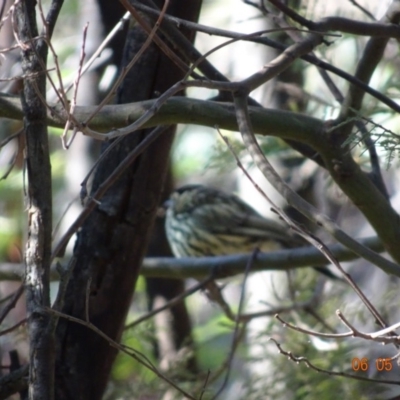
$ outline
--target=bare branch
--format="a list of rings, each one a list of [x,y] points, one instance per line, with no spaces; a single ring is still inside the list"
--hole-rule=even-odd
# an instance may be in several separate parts
[[[12,296],[10,300],[6,306],[1,310],[0,315],[0,325],[2,322],[8,314],[14,307],[24,291],[24,285],[21,285]]]
[[[141,270],[141,274],[146,277],[154,277],[178,279],[190,278],[201,279],[211,275],[216,279],[231,277],[243,273],[243,265],[247,264],[250,255],[242,254],[237,255],[213,257],[189,258],[158,257],[154,258],[145,258]],[[252,266],[252,271],[288,271],[297,268],[304,268],[313,265],[326,265],[327,261],[325,256],[313,246],[291,249],[287,249],[258,254]],[[21,264],[3,263],[0,267],[0,281],[20,281],[23,270]],[[328,246],[333,256],[341,262],[357,260],[359,256],[347,248],[339,244]],[[377,237],[359,239],[360,243],[364,246],[378,252],[382,252],[384,248]],[[392,268],[394,276],[400,277],[398,265],[386,260],[388,268]],[[51,270],[51,280],[56,281],[60,278],[56,269]]]
[[[358,375],[350,374],[343,372],[339,372],[328,370],[322,369],[316,366],[307,359],[308,358],[295,356],[290,352],[284,351],[279,343],[274,339],[270,338],[276,345],[280,353],[284,355],[297,364],[301,363],[305,363],[308,367],[318,372],[326,374],[330,376],[335,376],[357,380],[369,382],[373,382],[383,384],[400,385],[400,382],[395,380],[374,379]]]
[[[30,348],[30,355],[29,390],[31,398],[40,398],[44,400],[52,400],[54,396],[54,364],[55,348],[54,333],[51,329],[51,316],[45,315],[41,312],[41,307],[50,306],[50,270],[52,215],[52,194],[50,157],[47,132],[46,107],[44,102],[46,82],[44,74],[39,74],[36,78],[25,78],[22,96],[22,107],[24,114],[24,126],[26,141],[28,188],[28,235],[25,258],[26,272],[25,286],[26,292]],[[16,35],[21,47],[22,69],[24,74],[46,71],[47,47],[45,41],[32,42],[32,38],[38,36],[35,7],[37,2],[33,0],[27,0],[17,3],[15,10],[16,24]]]

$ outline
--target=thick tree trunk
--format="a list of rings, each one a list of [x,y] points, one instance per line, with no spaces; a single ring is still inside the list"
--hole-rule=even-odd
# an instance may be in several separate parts
[[[76,262],[73,275],[68,285],[63,312],[85,320],[85,296],[89,292],[89,320],[111,338],[118,341],[121,335],[126,315],[128,311],[142,260],[145,254],[164,183],[174,131],[167,131],[143,153],[103,197],[101,203],[87,220],[81,230],[74,251]],[[67,399],[100,399],[105,389],[116,352],[106,341],[87,328],[65,320],[60,320],[57,332],[56,398],[60,400]],[[155,47],[151,46],[128,74],[118,94],[118,103],[124,103],[156,97],[181,78],[183,73]],[[129,136],[119,143],[100,165],[94,178],[93,191],[97,188],[119,164],[121,160],[147,136],[149,131],[139,131]],[[194,1],[189,4],[184,0],[171,1],[168,13],[193,21],[197,20],[201,0]],[[140,28],[135,27],[129,31],[125,48],[123,65],[127,64],[137,52],[146,38]]]

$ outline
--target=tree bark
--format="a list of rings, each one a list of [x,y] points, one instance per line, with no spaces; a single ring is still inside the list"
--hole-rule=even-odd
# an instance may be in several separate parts
[[[76,262],[73,274],[67,288],[63,312],[85,320],[86,292],[88,296],[89,320],[113,340],[120,340],[125,320],[131,301],[139,271],[146,250],[162,191],[167,170],[174,129],[165,133],[145,151],[103,197],[101,203],[86,221],[79,234],[74,251]],[[86,328],[65,320],[60,320],[57,332],[56,399],[100,399],[104,393],[116,352],[105,340]],[[152,44],[130,71],[119,91],[116,102],[123,103],[156,97],[183,77],[183,73]],[[104,181],[126,155],[148,135],[148,131],[144,130],[128,136],[117,145],[97,169],[93,184],[93,191]],[[193,21],[197,21],[201,0],[188,4],[182,0],[171,1],[168,13]],[[147,37],[137,26],[129,30],[124,52],[123,66],[127,64],[137,52]]]
[[[45,41],[38,38],[39,34],[36,22],[36,0],[27,0],[16,4],[15,10],[17,33],[20,42],[22,65],[24,76],[21,100],[24,117],[24,127],[26,146],[26,167],[28,182],[28,235],[25,254],[25,285],[27,308],[30,353],[29,380],[29,399],[37,399],[50,400],[54,398],[54,364],[55,356],[54,329],[55,319],[42,309],[50,306],[50,266],[52,231],[52,193],[51,170],[47,126],[47,113],[46,106],[42,99],[46,97],[46,75],[43,71],[46,67],[48,47]],[[53,27],[62,3],[54,1],[47,17],[47,33],[50,40]]]

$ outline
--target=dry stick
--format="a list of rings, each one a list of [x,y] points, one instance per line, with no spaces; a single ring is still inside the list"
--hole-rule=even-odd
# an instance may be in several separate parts
[[[183,395],[189,399],[196,400],[196,398],[191,395],[181,388],[171,380],[161,373],[151,362],[144,354],[130,347],[116,342],[95,326],[91,323],[69,315],[63,313],[52,309],[48,307],[44,307],[44,310],[53,315],[59,317],[66,319],[69,321],[77,323],[86,327],[91,330],[97,334],[105,340],[114,348],[130,356],[141,364],[147,368],[174,388]]]
[[[359,9],[366,15],[374,21],[376,21],[376,19],[372,13],[371,13],[365,8],[357,2],[355,1],[357,0],[349,0],[349,2],[353,4],[353,5]]]
[[[76,106],[78,89],[80,81],[82,74],[82,68],[84,60],[86,56],[85,49],[87,34],[88,26],[88,22],[84,27],[83,33],[83,37],[81,51],[79,62],[79,66],[76,78],[74,81],[74,89],[69,111],[68,112],[68,116],[74,115],[73,114]],[[75,126],[71,137],[69,141],[67,141],[67,134],[70,127],[73,122],[70,117],[68,117],[62,136],[62,144],[64,149],[67,150],[71,145],[76,135],[77,131],[77,127]]]
[[[303,357],[298,357],[294,356],[291,352],[287,352],[283,350],[280,344],[274,339],[270,338],[269,340],[273,341],[277,347],[280,353],[286,356],[291,360],[299,364],[302,362],[306,364],[310,368],[318,372],[326,374],[332,376],[336,376],[340,377],[349,378],[362,381],[379,383],[384,384],[389,384],[400,385],[399,381],[386,380],[374,379],[365,377],[360,374],[356,375],[340,372],[336,372],[323,369],[317,367],[310,362],[307,358]]]
[[[19,48],[20,48],[20,45],[18,44],[16,44],[6,48],[0,49],[0,54],[3,54]],[[15,79],[18,79],[18,77],[15,77]],[[5,81],[7,81],[6,78]],[[12,79],[13,81],[13,78]]]
[[[24,132],[24,131],[23,127],[16,132],[6,138],[0,142],[0,150],[3,147],[12,140],[16,138]]]
[[[227,317],[235,322],[235,327],[232,342],[231,350],[228,357],[218,370],[213,374],[211,381],[212,382],[216,381],[219,377],[225,371],[226,367],[230,368],[234,354],[236,350],[238,345],[243,337],[245,330],[246,323],[250,320],[242,317],[241,311],[243,307],[245,283],[249,272],[251,267],[255,260],[255,252],[253,252],[249,258],[246,263],[245,275],[243,281],[238,313],[235,316],[230,310],[230,308],[222,297],[221,293],[217,293],[216,296],[217,297],[216,301],[221,307]],[[224,382],[217,394],[213,398],[215,399],[222,391],[226,383],[227,378],[226,376]],[[243,329],[239,329],[239,323],[244,323]],[[228,313],[226,311],[228,310],[225,308],[229,308]],[[211,290],[216,289],[212,287]],[[212,300],[216,300],[213,297]]]
[[[227,366],[228,362],[228,360],[225,360],[222,364],[213,374],[210,380],[211,383],[217,381],[217,380],[224,372]],[[245,326],[243,326],[243,328],[238,331],[237,339],[236,340],[234,344],[235,348],[233,351],[236,351],[236,348],[243,338],[245,333]]]
[[[39,56],[35,46],[33,48],[37,56],[37,58],[43,70],[46,74],[47,78],[55,93],[61,102],[64,110],[67,114],[67,120],[73,120],[75,125],[79,124],[72,115],[68,111],[68,100],[65,92],[63,86],[61,74],[61,68],[58,62],[58,56],[52,44],[51,39],[55,23],[57,19],[59,11],[58,4],[53,7],[53,3],[46,19],[40,1],[39,2],[39,11],[43,24],[43,30],[42,35],[37,38],[36,39],[45,41],[51,53],[52,53],[56,72],[60,87],[58,90],[49,72],[54,69],[47,69],[43,61]],[[36,93],[41,99],[43,103],[49,111],[51,115],[56,113],[61,119],[62,117],[60,114],[55,108],[51,108],[47,103],[46,99],[41,95],[40,91],[36,89]],[[35,38],[31,38],[32,43]]]
[[[336,313],[338,317],[345,326],[348,327],[354,337],[356,336],[361,337],[365,339],[371,340],[371,339],[379,343],[386,343],[384,344],[393,343],[399,349],[399,345],[400,337],[393,330],[398,328],[398,324],[395,324],[389,327],[387,327],[382,330],[378,331],[378,336],[376,331],[372,334],[365,334],[361,332],[352,325],[345,317],[340,310],[337,310]],[[385,334],[381,332],[389,333],[389,336],[382,336]]]
[[[87,185],[87,184],[91,176],[99,165],[100,165],[100,163],[104,161],[109,153],[124,139],[125,135],[118,138],[112,143],[108,146],[105,149],[94,163],[85,177],[81,183],[81,188],[79,196],[82,204],[87,197],[88,194]]]
[[[52,234],[52,240],[54,240],[60,228],[61,224],[67,213],[74,203],[77,201],[78,197],[76,195],[67,205],[64,209],[59,219],[55,225],[54,226]]]
[[[11,293],[4,297],[0,299],[0,305],[7,302],[14,296],[15,292]],[[20,281],[20,277],[18,277],[18,281]],[[23,267],[21,264],[20,267]],[[12,263],[11,265],[13,265]]]
[[[67,120],[73,120],[75,125],[79,125],[78,121],[68,112],[68,100],[63,87],[60,67],[57,54],[54,49],[51,40],[51,34],[53,30],[53,27],[48,25],[39,1],[39,9],[44,28],[44,31],[41,36],[35,38],[31,38],[31,42],[38,61],[47,77],[49,82],[62,104],[63,109],[67,114]],[[34,39],[38,41],[43,40],[52,54],[55,65],[55,68],[60,86],[58,90],[49,72],[54,69],[48,69],[38,53],[36,46],[33,46]],[[56,109],[49,106],[46,100],[35,86],[36,93],[40,98],[42,102],[50,112],[50,115],[57,114],[59,118],[63,118]],[[51,17],[51,19],[57,17],[57,9]],[[17,35],[16,31],[13,35]],[[36,84],[34,80],[32,84]],[[21,45],[24,46],[21,42]],[[51,9],[49,13],[51,13]]]
[[[49,26],[45,17],[41,2],[40,0],[38,3],[39,13],[42,20],[43,25],[42,36],[46,42],[52,54],[55,66],[57,77],[59,84],[59,88],[58,90],[51,76],[47,72],[47,77],[55,93],[61,102],[65,111],[68,113],[68,101],[64,88],[62,79],[61,68],[58,61],[58,56],[52,44],[51,39],[51,35],[54,27],[49,27]],[[68,114],[68,120],[72,117]]]
[[[290,18],[301,25],[306,27],[309,29],[313,29],[316,24],[316,23],[303,17],[288,6],[282,3],[278,0],[268,0],[270,3],[274,5],[277,9]]]
[[[329,334],[302,328],[292,324],[291,323],[284,320],[277,314],[276,313],[275,317],[277,320],[281,322],[284,326],[301,333],[307,334],[311,336],[319,337],[325,339],[341,339],[351,337],[353,337],[354,332],[336,333],[335,334],[329,333]]]
[[[245,329],[246,325],[244,325],[244,326],[236,331],[237,332],[235,341],[232,342],[232,346],[230,353],[228,357],[222,364],[213,374],[214,375],[210,378],[211,383],[217,381],[218,378],[223,374],[226,369],[226,368],[230,368],[230,362],[229,358],[231,354],[232,354],[236,351],[238,346],[242,340],[244,336],[246,331]],[[212,398],[215,399],[215,396]]]
[[[26,318],[24,318],[24,319],[20,321],[11,327],[0,331],[0,336],[2,336],[10,333],[26,323],[27,323],[28,319]]]
[[[51,262],[56,257],[60,257],[65,253],[65,248],[73,234],[76,232],[89,215],[94,209],[104,194],[121,175],[147,147],[157,139],[169,126],[158,126],[124,158],[118,166],[104,182],[99,187],[94,195],[89,198],[84,209],[57,244],[51,257]]]
[[[172,26],[171,21],[183,21],[193,25],[191,26],[200,26],[200,25],[179,19],[168,15],[164,15],[164,20],[160,27],[160,29],[180,52],[182,56],[187,58],[187,60],[193,63],[187,75],[192,74],[195,68],[199,66],[200,71],[202,68],[198,65],[205,61],[207,73],[218,74],[218,79],[228,81],[226,77],[219,73],[206,59],[210,54],[223,47],[238,40],[248,40],[260,36],[265,33],[271,33],[278,32],[282,30],[290,30],[302,32],[314,33],[293,27],[283,27],[270,29],[247,34],[236,34],[232,41],[229,41],[214,48],[202,56],[183,35],[179,30]],[[135,1],[134,2],[135,7],[154,16],[160,14],[151,0],[147,2],[152,4],[156,8],[153,9]],[[338,34],[326,33],[324,34],[328,36],[341,37]],[[206,77],[210,78],[205,71],[202,71]],[[187,76],[183,79],[186,80]],[[187,46],[183,48],[182,46]]]
[[[16,41],[17,45],[20,49],[25,51],[28,50],[28,46],[20,40],[18,32],[17,22],[15,18],[16,6],[23,0],[16,0],[13,5],[13,6],[10,7],[12,29],[15,41]],[[31,44],[34,45],[34,43]]]
[[[222,294],[222,291],[223,287],[221,288],[215,281],[211,281],[206,287],[206,291],[207,290],[206,294],[210,301],[215,302],[213,303],[219,304],[218,305],[226,316],[226,317],[234,322],[236,322],[236,317],[231,308],[227,302],[224,298]]]
[[[213,396],[212,400],[215,400],[223,391],[228,383],[230,375],[232,363],[233,359],[242,335],[239,328],[240,322],[240,315],[244,306],[246,282],[252,266],[257,255],[260,249],[256,248],[253,251],[245,268],[242,286],[240,296],[238,310],[236,317],[234,330],[232,340],[232,342],[228,358],[226,362],[227,366],[227,371],[223,382],[217,393]],[[241,331],[244,332],[245,325]]]
[[[373,338],[377,338],[379,336],[389,333],[394,330],[400,328],[400,322],[397,323],[382,330],[375,332],[369,335]]]
[[[325,339],[341,339],[351,337],[358,337],[367,340],[382,344],[394,344],[397,348],[400,341],[400,337],[396,335],[393,335],[394,330],[399,328],[399,324],[395,324],[387,328],[371,333],[364,333],[360,331],[351,325],[340,311],[338,310],[336,314],[340,320],[349,330],[349,332],[341,333],[337,334],[337,333],[332,334],[322,333],[308,329],[302,328],[284,320],[278,314],[274,317],[281,322],[284,326],[296,331],[302,333],[312,336],[319,337]],[[386,337],[386,333],[390,333],[392,334]]]
[[[204,394],[210,377],[210,372],[208,369],[207,374],[207,375],[203,385],[202,384],[201,394],[200,392],[199,400],[202,400]]]
[[[164,305],[152,311],[147,313],[141,317],[130,323],[124,327],[124,330],[130,329],[136,326],[146,320],[161,312],[174,306],[180,302],[187,297],[198,291],[200,289],[204,287],[210,282],[214,280],[214,276],[212,275],[205,279],[188,289],[164,304]]]
[[[304,54],[307,54],[323,41],[323,37],[322,34],[310,33],[301,41],[290,46],[286,49],[271,62],[264,65],[262,69],[241,82],[248,92],[249,93],[261,85],[279,74],[289,67],[297,58]]]
[[[331,221],[320,213],[287,185],[276,172],[266,158],[258,144],[251,129],[251,125],[248,113],[247,100],[245,97],[235,95],[234,98],[237,116],[238,124],[244,143],[254,162],[266,178],[272,185],[284,198],[291,205],[314,222],[318,220],[329,228],[328,232],[332,233],[332,227],[334,227],[335,238],[341,230]],[[328,260],[338,268],[353,289],[376,320],[384,328],[388,326],[376,309],[359,288],[348,273],[344,271],[340,264],[325,244],[317,238],[311,235],[298,225],[293,223],[284,213],[279,212],[279,215],[298,233],[325,255]],[[263,192],[256,186],[262,195],[268,199]],[[246,176],[250,179],[249,175],[246,171]],[[352,239],[348,236],[347,239]]]
[[[24,291],[24,284],[22,284],[14,293],[11,298],[7,305],[4,307],[0,314],[0,325],[4,319],[8,314],[14,307]]]
[[[240,315],[240,319],[245,322],[255,318],[269,316],[274,316],[278,314],[289,312],[296,310],[303,310],[306,312],[310,312],[311,307],[315,307],[316,302],[321,296],[323,287],[323,283],[319,285],[317,285],[312,296],[306,301],[302,302],[296,302],[289,306],[284,306],[276,307],[267,311],[263,311]],[[320,319],[317,315],[313,314],[311,315],[325,326],[329,330],[335,333],[335,330],[331,327],[324,321]],[[278,312],[273,313],[274,309]]]
[[[3,2],[0,9],[0,29],[1,29],[3,25],[10,16],[11,9],[13,6],[11,5],[9,9],[5,15],[4,14],[5,9],[7,3],[8,2],[4,1]],[[4,16],[3,18],[3,14]]]
[[[312,296],[308,301],[295,303],[288,306],[282,306],[271,309],[268,310],[239,315],[240,322],[247,323],[254,319],[258,318],[274,316],[278,314],[287,313],[296,310],[302,310],[307,311],[311,306],[315,305],[314,296]],[[324,321],[319,321],[322,322]]]
[[[18,159],[18,157],[20,149],[20,143],[17,143],[17,148],[14,152],[13,156],[12,157],[8,164],[8,166],[4,173],[0,176],[0,181],[3,180],[7,179],[9,175],[12,171]]]
[[[53,34],[58,18],[62,8],[63,2],[62,0],[52,0],[51,4],[50,4],[48,12],[46,16],[44,24],[45,24],[49,38],[51,38]],[[38,6],[41,6],[40,2]]]

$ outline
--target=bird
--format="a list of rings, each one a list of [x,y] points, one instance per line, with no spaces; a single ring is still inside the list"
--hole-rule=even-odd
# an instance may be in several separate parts
[[[220,190],[205,186],[192,184],[183,186],[174,191],[165,204],[166,208],[165,230],[172,251],[175,257],[195,257],[218,256],[252,252],[256,248],[264,252],[276,250],[283,248],[290,248],[304,246],[305,241],[291,231],[289,227],[285,226],[274,220],[263,217],[255,209],[235,195]]]

